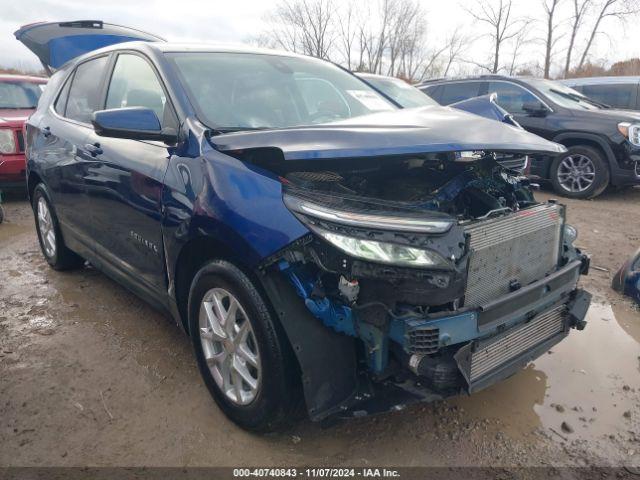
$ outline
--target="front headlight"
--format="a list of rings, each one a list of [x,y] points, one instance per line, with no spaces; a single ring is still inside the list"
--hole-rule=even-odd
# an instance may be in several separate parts
[[[387,231],[421,233],[445,233],[451,229],[453,222],[447,219],[434,219],[414,217],[406,217],[340,210],[331,208],[291,195],[285,194],[283,198],[285,204],[291,211],[341,225],[365,228],[378,229]]]
[[[5,129],[0,129],[0,153],[7,154],[15,153],[16,149],[15,139],[14,135],[13,130]]]
[[[447,267],[448,265],[445,259],[435,252],[396,244],[360,239],[346,236],[332,232],[318,229],[314,229],[317,234],[340,250],[354,257],[374,262],[412,267]]]
[[[640,146],[640,125],[636,124],[632,124],[628,122],[623,122],[618,124],[618,129],[622,135],[626,138],[635,146]]]

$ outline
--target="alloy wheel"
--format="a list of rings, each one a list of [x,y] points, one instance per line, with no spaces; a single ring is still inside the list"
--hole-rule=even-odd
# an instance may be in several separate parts
[[[206,292],[200,305],[199,318],[200,338],[205,360],[217,385],[229,400],[238,405],[247,405],[255,399],[260,387],[262,376],[260,357],[254,331],[243,307],[234,295],[222,288],[214,288]]]
[[[569,192],[576,193],[583,192],[591,187],[596,177],[595,166],[592,160],[587,156],[580,154],[566,156],[558,165],[557,176],[558,182],[562,188]]]
[[[38,226],[42,240],[42,244],[46,254],[50,258],[54,257],[56,253],[56,236],[51,213],[47,203],[44,197],[39,197],[37,204],[37,214]]]

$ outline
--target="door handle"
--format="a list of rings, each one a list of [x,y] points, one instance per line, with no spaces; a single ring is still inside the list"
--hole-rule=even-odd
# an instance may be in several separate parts
[[[49,138],[47,137],[51,136],[51,130],[49,126],[43,128],[43,135],[45,138]]]
[[[91,144],[87,144],[85,145],[85,149],[88,153],[89,152],[92,157],[95,157],[103,153],[103,151],[101,148],[100,143],[95,142],[97,143]]]

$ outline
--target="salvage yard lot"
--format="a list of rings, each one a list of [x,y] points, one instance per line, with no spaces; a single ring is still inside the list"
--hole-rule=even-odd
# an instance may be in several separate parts
[[[188,339],[170,322],[114,282],[89,267],[69,274],[49,270],[39,251],[29,205],[22,198],[9,198],[5,205],[8,221],[0,226],[0,460],[2,466],[99,465],[227,466],[248,465],[360,465],[476,465],[513,467],[523,465],[640,465],[640,310],[608,287],[612,276],[624,259],[640,246],[640,188],[608,192],[594,201],[561,200],[568,205],[568,220],[579,229],[578,245],[592,254],[592,271],[582,284],[595,295],[585,332],[573,332],[568,340],[512,378],[472,397],[459,398],[433,405],[418,405],[392,414],[355,420],[327,428],[304,421],[286,433],[264,436],[251,435],[237,428],[218,410],[198,375]],[[553,198],[549,192],[538,192],[538,199]]]

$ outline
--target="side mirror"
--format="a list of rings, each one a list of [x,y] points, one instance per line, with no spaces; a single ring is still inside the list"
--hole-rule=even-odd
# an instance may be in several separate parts
[[[141,140],[149,140],[162,141],[170,144],[177,142],[177,132],[172,128],[168,128],[162,129],[160,122],[155,112],[151,109],[143,107],[127,107],[121,108],[102,110],[94,112],[92,118],[92,123],[98,136],[128,139]]]
[[[549,112],[549,110],[542,102],[538,101],[532,101],[530,102],[525,102],[522,107],[524,111],[528,114],[532,116],[537,116],[542,117],[546,116]]]

